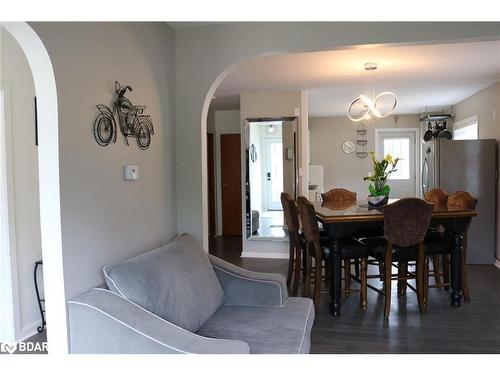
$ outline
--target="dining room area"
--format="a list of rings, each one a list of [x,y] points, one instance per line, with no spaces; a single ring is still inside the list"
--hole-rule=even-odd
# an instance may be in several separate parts
[[[311,353],[500,353],[500,279],[498,238],[498,115],[500,65],[486,56],[500,51],[499,41],[415,46],[375,47],[366,49],[268,56],[243,63],[232,71],[221,84],[211,105],[216,118],[230,115],[241,122],[232,131],[240,136],[242,237],[215,236],[212,253],[251,271],[279,273],[286,277],[289,296],[313,299],[316,317],[311,340]],[[271,212],[275,219],[269,226],[266,220]],[[277,144],[275,154],[266,150]],[[426,60],[426,68],[415,62]]]

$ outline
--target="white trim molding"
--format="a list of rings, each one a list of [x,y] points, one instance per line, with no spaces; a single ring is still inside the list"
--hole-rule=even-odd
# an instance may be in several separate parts
[[[25,22],[2,22],[1,24],[15,39],[25,54],[32,73],[37,99],[37,112],[39,135],[38,157],[41,237],[44,266],[44,282],[46,302],[47,322],[50,327],[47,334],[50,345],[49,355],[59,355],[68,353],[68,340],[67,317],[62,248],[60,196],[59,161],[59,135],[57,91],[54,71],[49,54],[42,41],[30,25]]]
[[[495,261],[494,265],[498,268],[500,268],[500,260],[499,259],[495,259]]]

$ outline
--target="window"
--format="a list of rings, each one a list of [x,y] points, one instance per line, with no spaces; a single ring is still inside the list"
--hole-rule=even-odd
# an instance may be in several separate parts
[[[397,170],[388,178],[391,180],[410,180],[410,138],[406,137],[402,138],[383,138],[383,156],[389,154],[395,158],[397,157],[401,159],[400,160],[397,165]]]
[[[456,122],[453,127],[453,138],[456,140],[469,140],[478,139],[478,116],[476,115],[460,121]]]

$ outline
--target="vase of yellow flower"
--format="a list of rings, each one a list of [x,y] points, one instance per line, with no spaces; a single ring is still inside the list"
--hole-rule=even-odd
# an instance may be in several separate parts
[[[375,152],[370,152],[373,164],[373,173],[370,173],[367,177],[363,177],[365,181],[370,181],[369,190],[370,194],[368,197],[368,204],[371,206],[381,206],[387,204],[389,198],[390,188],[387,184],[387,180],[391,174],[397,171],[396,167],[399,160],[399,158],[394,158],[389,154],[383,159],[379,161],[376,158]]]

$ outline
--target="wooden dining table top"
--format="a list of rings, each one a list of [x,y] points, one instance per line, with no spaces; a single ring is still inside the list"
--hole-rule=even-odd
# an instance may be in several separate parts
[[[348,222],[363,222],[384,221],[384,216],[383,212],[384,206],[376,208],[369,207],[367,203],[358,201],[356,204],[326,204],[323,202],[312,202],[316,212],[317,219],[324,224]],[[458,207],[443,205],[434,205],[432,216],[433,219],[442,219],[465,218],[477,216],[478,213],[472,209],[465,209]],[[390,199],[388,204],[393,203],[399,199]]]

